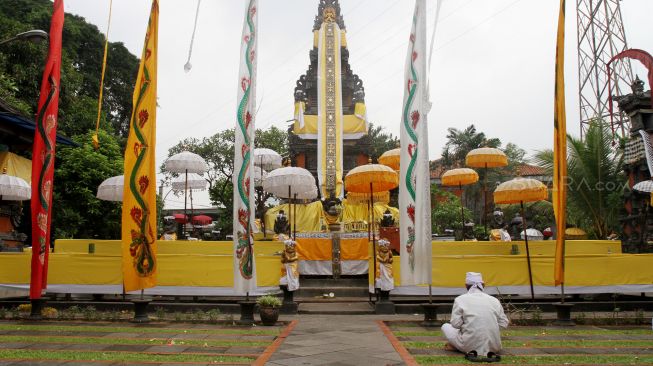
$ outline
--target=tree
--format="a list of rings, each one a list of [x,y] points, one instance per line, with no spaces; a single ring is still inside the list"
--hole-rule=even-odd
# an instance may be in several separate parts
[[[104,44],[104,38],[95,25],[86,22],[82,17],[66,14],[64,23],[61,74],[61,87],[59,107],[59,132],[70,137],[84,134],[95,127]],[[22,103],[12,103],[27,116],[33,116],[36,110],[43,66],[47,51],[47,43],[33,44],[29,42],[13,42],[4,46],[0,56],[0,98],[9,93]],[[138,68],[138,59],[127,50],[121,42],[109,43],[109,49],[104,88],[102,127],[123,137],[127,136],[131,112],[132,95]],[[48,0],[2,0],[0,4],[0,39],[4,39],[29,29],[49,29],[52,12],[52,2]]]
[[[465,166],[465,156],[472,150],[481,147],[492,147],[497,148],[501,146],[501,141],[497,138],[487,138],[483,132],[477,132],[476,127],[472,124],[463,130],[459,130],[455,128],[448,128],[447,141],[442,151],[443,165],[448,168],[461,167]]]
[[[102,181],[110,177],[122,174],[123,170],[123,157],[117,138],[101,130],[99,134],[100,146],[99,151],[93,148],[91,142],[91,132],[78,136],[75,140],[82,146],[78,147],[60,147],[57,152],[54,186],[53,213],[53,226],[55,238],[87,238],[118,239],[121,235],[121,203],[101,201],[95,197],[98,187]]]
[[[399,139],[391,134],[384,132],[384,128],[381,126],[376,126],[372,123],[369,123],[368,135],[370,139],[370,157],[373,161],[377,161],[380,156],[385,152],[399,147]]]
[[[431,213],[432,229],[433,233],[440,234],[445,234],[445,230],[459,230],[462,228],[461,219],[461,209],[460,198],[450,192],[439,189],[435,186],[431,186],[432,206]],[[470,220],[472,215],[470,211],[464,208],[464,213],[465,221]]]
[[[627,179],[622,173],[622,155],[618,149],[613,149],[611,133],[608,123],[598,120],[590,123],[584,140],[567,135],[568,147],[567,155],[568,163],[568,178],[567,187],[568,191],[567,210],[569,223],[582,228],[593,238],[604,239],[613,231],[619,231],[618,213],[622,206],[621,195]],[[553,150],[544,150],[536,153],[534,161],[540,166],[546,169],[550,175],[553,171]]]
[[[224,209],[225,214],[219,216],[217,226],[222,233],[230,232],[233,224],[231,213],[233,209],[233,186],[232,177],[234,165],[234,154],[235,134],[234,129],[226,129],[210,137],[206,137],[200,140],[195,138],[185,139],[168,150],[168,157],[183,151],[189,151],[197,154],[205,159],[209,167],[208,171],[204,175],[209,185],[209,196],[212,204]],[[273,126],[266,130],[256,130],[255,146],[273,149],[283,155],[287,154],[288,146],[287,133]],[[172,174],[167,174],[167,179],[171,179]],[[162,166],[160,171],[165,172]],[[272,195],[266,195],[269,199]],[[263,202],[268,199],[264,197]]]

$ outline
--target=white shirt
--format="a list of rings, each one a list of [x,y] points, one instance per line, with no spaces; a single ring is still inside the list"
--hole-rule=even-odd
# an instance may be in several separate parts
[[[486,294],[477,288],[471,288],[468,293],[458,296],[454,301],[450,323],[455,329],[460,329],[459,338],[463,347],[462,351],[466,353],[473,350],[477,352],[479,356],[484,356],[489,352],[499,353],[502,347],[500,331],[499,327],[507,328],[509,322],[498,299]]]

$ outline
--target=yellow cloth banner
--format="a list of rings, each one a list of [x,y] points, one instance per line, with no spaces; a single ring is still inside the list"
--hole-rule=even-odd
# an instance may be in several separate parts
[[[367,204],[351,204],[346,201],[348,200],[343,200],[342,222],[364,221],[368,222],[370,221]],[[399,212],[397,208],[389,206],[388,204],[382,203],[374,203],[374,218],[376,222],[381,220],[386,210],[389,210],[397,224],[399,221]]]
[[[144,289],[156,286],[157,265],[156,254],[157,227],[156,222],[156,180],[155,157],[157,74],[158,27],[159,9],[157,0],[153,0],[140,64],[133,96],[133,107],[129,135],[125,152],[125,176],[123,208],[122,213],[123,281],[126,292]]]
[[[564,234],[566,226],[566,205],[567,191],[566,180],[567,176],[566,117],[565,102],[564,79],[564,59],[565,5],[565,0],[560,0],[560,4],[557,33],[555,77],[554,131],[554,154],[553,195],[552,199],[556,223],[557,233],[556,248],[554,270],[554,281],[555,285],[564,284],[564,267],[565,245]]]
[[[28,184],[31,184],[31,176],[32,164],[31,160],[25,158],[10,152],[0,152],[0,175],[6,168],[6,174],[24,179]]]

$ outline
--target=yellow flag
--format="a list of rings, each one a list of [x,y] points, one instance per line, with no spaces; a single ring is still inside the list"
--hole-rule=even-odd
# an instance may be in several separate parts
[[[152,287],[156,286],[156,274],[157,270],[156,249],[157,228],[156,223],[156,181],[155,158],[157,70],[158,26],[159,9],[157,0],[153,0],[144,46],[133,96],[133,107],[124,162],[124,187],[122,219],[122,250],[123,284],[126,292]]]
[[[564,279],[565,231],[566,225],[566,204],[567,188],[566,184],[567,174],[566,119],[565,101],[564,80],[564,53],[565,13],[565,0],[560,0],[560,5],[557,34],[556,58],[555,71],[555,95],[554,118],[554,161],[553,184],[553,206],[555,215],[557,232],[554,272],[555,285],[564,284]]]

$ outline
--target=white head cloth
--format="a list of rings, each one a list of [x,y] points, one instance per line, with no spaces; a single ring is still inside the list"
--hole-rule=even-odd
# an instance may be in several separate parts
[[[465,284],[471,286],[470,289],[471,291],[471,288],[478,288],[479,290],[483,290],[483,280],[482,275],[481,273],[473,272],[467,272],[466,275]]]

